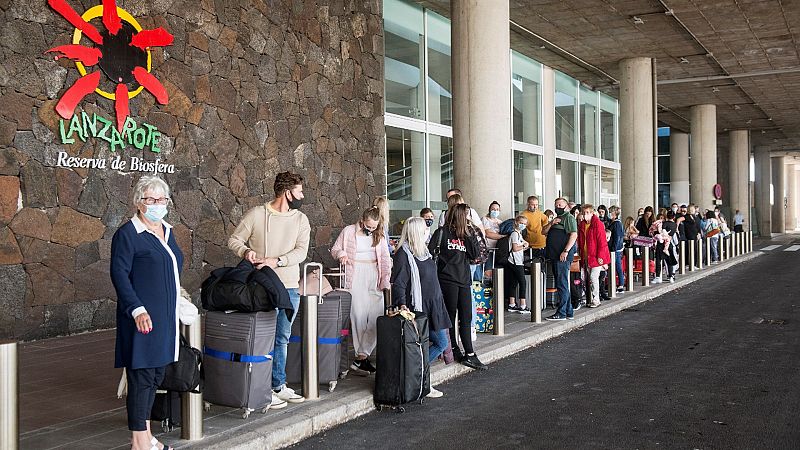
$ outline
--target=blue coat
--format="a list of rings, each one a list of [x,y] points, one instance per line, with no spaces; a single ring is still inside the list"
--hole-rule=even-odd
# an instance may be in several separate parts
[[[172,258],[156,236],[146,231],[138,232],[134,222],[135,218],[119,228],[112,238],[110,275],[117,294],[117,318],[115,367],[126,367],[131,369],[163,367],[175,360],[178,318],[176,308],[177,292]],[[135,309],[143,306],[152,319],[153,329],[149,334],[138,333],[132,314]],[[182,268],[183,256],[169,225],[165,225],[167,243],[176,258],[178,271]]]

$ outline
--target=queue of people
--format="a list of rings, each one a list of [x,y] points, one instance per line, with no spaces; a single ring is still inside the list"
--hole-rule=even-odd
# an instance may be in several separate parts
[[[393,303],[401,309],[424,312],[429,316],[430,356],[431,361],[451,349],[455,360],[472,369],[486,369],[473,348],[475,309],[471,291],[473,281],[493,265],[508,268],[505,305],[510,312],[531,313],[526,299],[525,254],[548,261],[556,289],[556,311],[546,320],[570,320],[575,310],[571,297],[570,269],[577,253],[582,277],[588,285],[587,307],[596,307],[608,298],[603,274],[614,263],[618,279],[608,281],[608,288],[624,293],[625,275],[622,265],[622,249],[650,239],[655,250],[656,272],[652,282],[673,281],[677,262],[676,246],[679,241],[694,242],[708,236],[712,263],[718,261],[720,240],[731,232],[718,208],[699,215],[696,205],[676,205],[656,213],[651,206],[642,208],[637,218],[624,217],[618,206],[573,205],[564,198],[554,200],[554,210],[541,211],[538,197],[527,197],[527,208],[513,218],[513,229],[504,235],[500,203],[492,201],[483,217],[467,204],[458,188],[448,191],[448,209],[439,216],[439,226],[432,232],[436,219],[433,211],[425,207],[418,216],[403,220],[399,243],[390,242],[388,232],[389,210],[387,198],[379,196],[355,223],[342,229],[330,251],[349,275],[342,287],[352,294],[350,315],[355,353],[350,369],[366,376],[376,371],[370,360],[376,348],[376,320],[384,312],[383,289],[393,290]],[[137,213],[113,235],[110,274],[118,296],[115,366],[126,368],[128,421],[133,449],[169,448],[153,439],[148,420],[157,389],[164,376],[164,367],[178,359],[180,282],[183,255],[172,232],[172,226],[165,221],[170,203],[170,187],[158,176],[142,176],[134,188],[133,205]],[[273,200],[247,211],[227,242],[231,251],[257,268],[270,267],[285,286],[292,309],[277,316],[272,373],[272,409],[278,409],[305,399],[286,385],[285,363],[291,327],[299,307],[300,265],[308,256],[311,229],[308,218],[300,210],[304,197],[302,176],[285,171],[275,176]],[[483,251],[508,244],[506,259],[486,262]],[[744,219],[737,209],[733,229],[740,232]],[[443,393],[432,387],[430,397],[440,397]]]

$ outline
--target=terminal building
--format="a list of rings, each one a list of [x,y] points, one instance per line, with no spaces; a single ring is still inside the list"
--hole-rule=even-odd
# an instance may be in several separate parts
[[[289,169],[305,176],[305,211],[312,225],[312,259],[331,265],[328,249],[337,235],[381,194],[390,198],[393,235],[403,219],[426,207],[444,210],[446,190],[456,186],[479,213],[498,200],[504,219],[524,207],[527,196],[538,195],[544,210],[559,196],[574,202],[622,206],[623,216],[635,216],[638,207],[694,203],[702,209],[719,206],[730,220],[737,209],[745,215],[745,227],[765,236],[796,230],[798,223],[800,61],[798,43],[800,8],[777,0],[696,2],[685,0],[633,0],[622,2],[535,0],[196,1],[118,1],[129,34],[162,27],[174,39],[151,42],[132,54],[109,46],[94,65],[87,53],[47,52],[66,45],[95,47],[87,27],[78,27],[43,1],[0,1],[0,284],[0,335],[26,341],[114,326],[115,294],[108,275],[111,236],[132,215],[131,188],[142,173],[159,172],[173,189],[169,217],[186,258],[181,283],[194,294],[211,269],[237,263],[225,242],[246,210],[271,198],[274,174]],[[68,6],[99,30],[104,30],[96,1],[66,0]],[[127,67],[125,78],[109,76],[115,68]],[[139,66],[139,78],[128,76]]]

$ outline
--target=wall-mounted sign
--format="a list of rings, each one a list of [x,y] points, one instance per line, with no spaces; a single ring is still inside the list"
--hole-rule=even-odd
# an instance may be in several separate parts
[[[722,194],[723,194],[722,190],[722,186],[719,184],[715,184],[713,187],[713,194],[715,199],[722,199]]]
[[[107,141],[112,153],[129,146],[140,150],[146,149],[159,154],[158,142],[160,135],[156,127],[145,123],[137,124],[129,115],[129,101],[147,89],[161,105],[168,104],[168,95],[165,88],[151,72],[151,47],[170,46],[174,37],[162,28],[144,29],[128,11],[116,6],[116,0],[102,0],[102,4],[94,6],[80,15],[63,0],[48,0],[48,4],[74,27],[71,44],[51,48],[46,53],[55,53],[55,60],[64,57],[74,60],[77,71],[82,75],[60,98],[55,108],[62,118],[59,123],[59,136],[62,144],[71,144],[79,140],[85,142],[89,137]],[[75,113],[76,106],[92,91],[115,102],[115,121],[97,114]],[[58,155],[58,165],[62,167],[82,167],[86,163],[91,167],[104,168],[93,158],[70,158],[64,151]],[[126,165],[118,157],[110,164],[119,170]],[[131,170],[142,165],[137,157],[128,161]],[[97,27],[100,17],[104,28],[101,32]],[[84,36],[90,41],[87,47],[81,41]],[[159,168],[156,162],[154,171]],[[80,162],[76,160],[93,160]]]

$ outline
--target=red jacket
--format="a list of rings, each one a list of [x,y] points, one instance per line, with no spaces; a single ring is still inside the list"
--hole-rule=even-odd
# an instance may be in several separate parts
[[[607,265],[610,260],[610,254],[606,237],[605,226],[597,216],[593,214],[588,231],[585,230],[585,221],[578,222],[578,240],[577,240],[580,257],[584,264],[591,268],[601,266],[596,259],[601,258],[603,261],[603,265]]]

